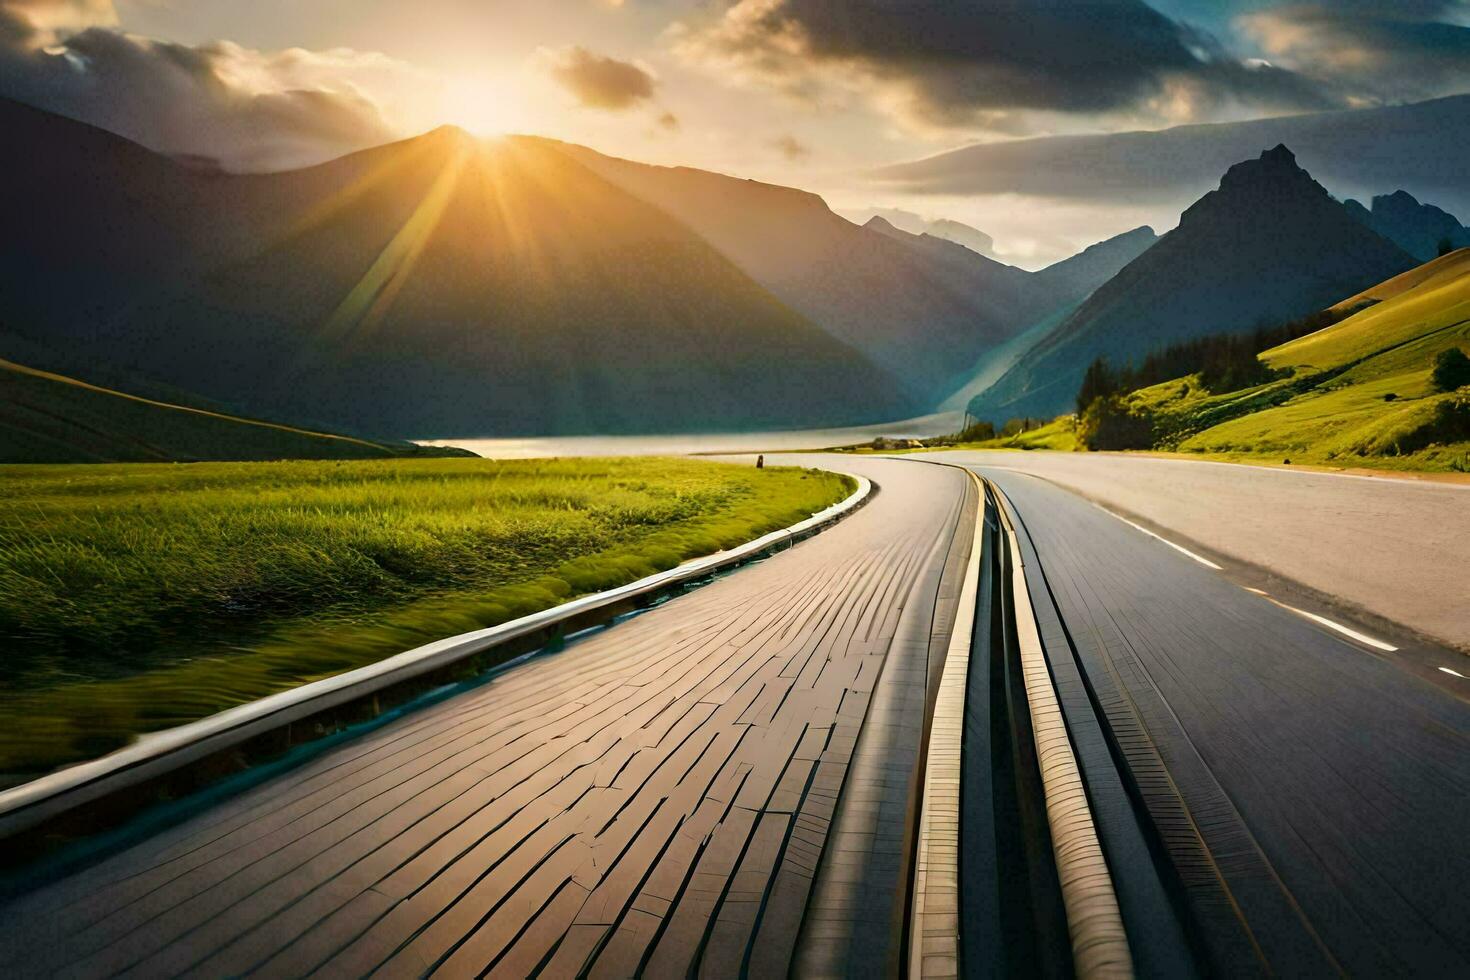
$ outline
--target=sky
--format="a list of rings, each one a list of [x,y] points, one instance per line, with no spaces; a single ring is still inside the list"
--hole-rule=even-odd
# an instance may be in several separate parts
[[[1407,102],[1470,90],[1470,0],[973,0],[964,3],[897,0],[319,0],[0,0],[0,94],[96,123],[165,152],[209,156],[238,171],[299,166],[450,123],[484,134],[525,132],[557,137],[637,160],[706,168],[816,190],[837,208],[896,206],[973,223],[994,236],[1000,256],[1033,267],[1136,223],[1172,224],[1171,214],[1092,201],[1039,201],[1013,195],[902,199],[865,176],[875,168],[971,144],[1054,134],[1109,132]]]

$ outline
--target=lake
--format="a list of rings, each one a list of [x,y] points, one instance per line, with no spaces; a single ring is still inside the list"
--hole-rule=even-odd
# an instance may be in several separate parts
[[[418,440],[425,445],[448,445],[468,449],[486,458],[511,459],[563,456],[609,456],[729,454],[821,449],[867,442],[880,436],[890,438],[921,438],[952,433],[960,428],[964,419],[960,412],[945,412],[887,423],[837,428],[701,434],[695,433],[660,435],[584,435],[576,436]]]

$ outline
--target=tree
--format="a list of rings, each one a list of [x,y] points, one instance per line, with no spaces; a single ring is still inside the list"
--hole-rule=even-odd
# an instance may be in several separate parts
[[[1459,347],[1451,347],[1439,353],[1435,359],[1431,379],[1434,389],[1438,391],[1452,391],[1470,383],[1470,358]]]
[[[1111,368],[1105,358],[1099,357],[1092,362],[1087,369],[1077,396],[1077,411],[1080,416],[1097,398],[1104,398],[1118,392],[1122,381]]]

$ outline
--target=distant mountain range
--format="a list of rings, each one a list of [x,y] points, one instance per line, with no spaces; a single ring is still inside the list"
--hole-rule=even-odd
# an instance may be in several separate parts
[[[819,196],[807,192],[688,168],[652,166],[610,157],[570,144],[553,144],[615,185],[661,208],[710,242],[781,300],[898,377],[915,403],[931,406],[963,381],[963,372],[981,351],[1010,337],[1034,317],[1040,296],[1029,288],[1029,274],[947,241],[928,236],[886,234],[874,225],[858,226],[833,212]]]
[[[1292,318],[1388,278],[1467,233],[1453,216],[1404,192],[1374,197],[1370,207],[1334,201],[1283,146],[1234,167],[1161,238],[1143,226],[1033,273],[981,255],[989,240],[976,229],[892,210],[853,224],[809,192],[702,171],[640,164],[535,136],[478,141],[451,127],[295,172],[243,175],[159,155],[104,131],[12,102],[0,101],[0,319],[0,357],[103,389],[313,433],[429,438],[806,427],[889,420],[962,405],[985,418],[1050,415],[1069,409],[1083,369],[1099,355],[1123,363],[1177,340]]]
[[[1179,225],[1096,290],[1078,308],[1028,348],[1000,378],[970,401],[969,412],[982,418],[1003,420],[1015,416],[1053,416],[1071,408],[1086,365],[1100,356],[1122,365],[1176,341],[1283,321],[1316,310],[1417,264],[1412,255],[1363,224],[1297,164],[1291,151],[1281,144],[1253,160],[1231,166],[1218,186],[1183,212]]]
[[[1429,261],[1444,253],[1470,245],[1470,230],[1463,226],[1455,216],[1433,205],[1421,203],[1406,191],[1400,190],[1391,194],[1372,197],[1371,209],[1350,198],[1343,203],[1352,216],[1385,238],[1390,240],[1421,261]]]
[[[449,128],[300,171],[239,176],[183,165],[100,130],[11,102],[0,102],[0,228],[0,354],[13,337],[29,351],[48,350],[134,371],[253,414],[346,430],[407,437],[660,431],[828,424],[901,417],[913,406],[888,373],[778,300],[706,241],[670,215],[613,185],[546,140],[508,139],[487,145]]]
[[[839,209],[839,214],[856,224],[863,225],[868,223],[874,218],[881,218],[897,229],[916,235],[930,235],[960,244],[986,257],[997,258],[994,252],[994,239],[983,231],[953,219],[927,219],[920,215],[903,209],[878,207],[861,209]]]

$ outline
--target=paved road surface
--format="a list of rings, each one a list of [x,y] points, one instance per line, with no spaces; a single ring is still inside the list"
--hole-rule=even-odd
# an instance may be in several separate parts
[[[1226,556],[1258,566],[1470,653],[1470,486],[1339,475],[1252,466],[1110,454],[1014,452],[935,454],[934,459],[1016,468],[1036,474],[1112,507],[1126,511]]]
[[[882,485],[875,499],[845,522],[775,557],[519,667],[468,693],[388,724],[80,873],[0,909],[0,975],[25,976],[63,970],[68,976],[321,975],[524,974],[541,964],[560,975],[591,963],[593,975],[625,976],[642,966],[656,975],[779,973],[794,954],[818,969],[845,970],[858,937],[868,962],[881,962],[895,895],[910,777],[892,768],[916,757],[920,723],[911,710],[944,629],[941,578],[975,495],[963,472],[907,462],[843,460]],[[798,936],[815,874],[816,927]]]
[[[1178,871],[1208,957],[1228,975],[1328,976],[1340,970],[1359,976],[1470,976],[1470,910],[1463,893],[1470,876],[1470,703],[1257,596],[1047,481],[1014,472],[976,467],[999,485],[1017,507],[1040,567],[1028,564],[1028,583],[1051,658],[1074,652],[1092,690],[1079,698],[1104,713],[1133,780]],[[1292,476],[1270,476],[1295,492]]]

